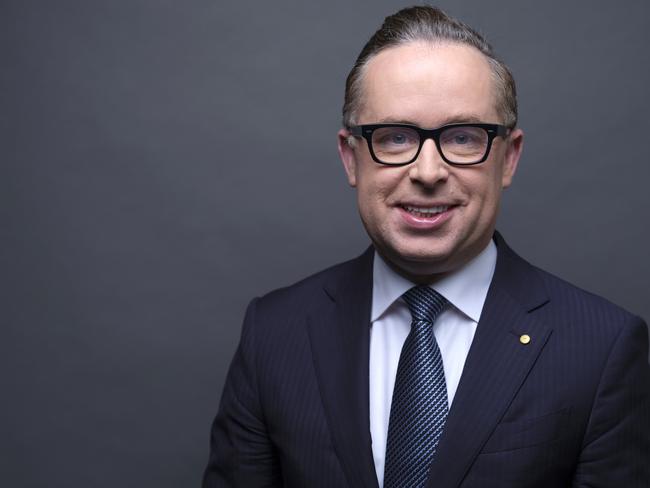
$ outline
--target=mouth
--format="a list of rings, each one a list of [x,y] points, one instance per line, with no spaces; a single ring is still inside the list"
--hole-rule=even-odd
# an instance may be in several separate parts
[[[432,218],[438,215],[447,211],[452,206],[448,205],[441,205],[425,207],[408,205],[401,205],[400,207],[407,212],[412,215],[416,217],[425,218]]]
[[[448,223],[453,217],[455,210],[458,206],[454,204],[420,205],[412,203],[403,203],[398,205],[399,213],[402,216],[400,220],[407,230],[417,232],[431,232],[449,225]]]

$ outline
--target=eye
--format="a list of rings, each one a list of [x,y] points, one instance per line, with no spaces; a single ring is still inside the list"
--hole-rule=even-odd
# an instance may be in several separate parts
[[[407,142],[407,138],[406,138],[405,134],[396,132],[390,135],[390,142],[397,145],[403,144]]]
[[[446,130],[441,134],[440,140],[442,145],[456,147],[473,147],[484,146],[487,141],[487,133],[482,129],[475,127],[454,127]]]
[[[419,136],[414,130],[402,127],[384,127],[376,130],[373,134],[373,144],[386,149],[390,148],[394,150],[406,147],[410,147],[419,143]]]
[[[455,144],[461,144],[459,145],[467,144],[470,140],[469,136],[467,134],[463,133],[459,133],[455,135],[454,134],[453,141]]]

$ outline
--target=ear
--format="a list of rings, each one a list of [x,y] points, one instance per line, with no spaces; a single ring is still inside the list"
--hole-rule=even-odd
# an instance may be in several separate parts
[[[507,144],[502,175],[502,187],[505,188],[509,187],[514,177],[523,148],[523,142],[524,134],[521,129],[517,128],[510,133],[506,140]]]
[[[357,169],[357,164],[355,150],[355,148],[350,144],[356,142],[350,135],[349,131],[345,129],[340,129],[337,135],[338,139],[338,151],[346,173],[350,187],[356,187],[357,181],[356,173]]]

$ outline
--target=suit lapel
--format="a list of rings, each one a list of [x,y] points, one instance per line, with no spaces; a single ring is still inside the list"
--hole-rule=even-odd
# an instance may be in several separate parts
[[[497,267],[463,372],[430,473],[428,487],[457,487],[501,418],[542,350],[551,332],[551,328],[536,320],[534,311],[548,301],[543,285],[530,265],[514,254],[497,234],[495,238],[498,250]],[[524,345],[520,339],[525,333],[532,339]]]
[[[325,410],[335,449],[351,486],[355,487],[378,488],[372,455],[369,425],[369,335],[372,292],[372,263],[373,251],[371,247],[359,258],[339,268],[332,281],[327,284],[323,292],[325,300],[310,318],[309,330],[315,367]]]

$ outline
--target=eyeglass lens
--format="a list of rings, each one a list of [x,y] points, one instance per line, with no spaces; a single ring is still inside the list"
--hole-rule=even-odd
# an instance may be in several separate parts
[[[456,126],[445,129],[439,136],[440,150],[448,161],[459,164],[467,164],[474,163],[482,159],[486,152],[489,139],[487,131],[481,128],[475,127]],[[385,127],[376,129],[372,135],[372,144],[375,155],[380,161],[390,164],[398,164],[408,162],[414,158],[420,146],[420,135],[416,130],[404,127]]]

